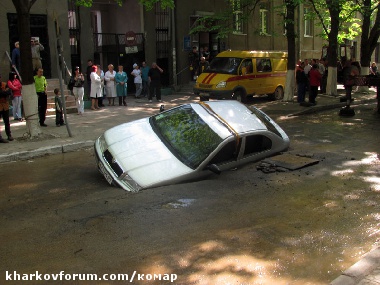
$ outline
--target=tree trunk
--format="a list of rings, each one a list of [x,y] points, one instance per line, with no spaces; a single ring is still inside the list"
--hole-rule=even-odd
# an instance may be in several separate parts
[[[295,9],[295,5],[293,0],[286,0],[286,6],[287,10],[286,17],[286,30],[288,46],[288,55],[287,70],[285,92],[283,101],[293,101],[295,86],[295,74],[296,56],[295,49],[296,45],[295,40],[294,14]]]
[[[30,28],[30,9],[36,0],[31,1],[29,0],[12,0],[17,12],[18,27],[20,47],[20,55],[22,66],[21,73],[23,88],[22,92],[23,98],[23,103],[26,121],[27,134],[28,133],[30,137],[36,137],[41,133],[38,121],[38,113],[37,96],[35,88],[32,67],[31,43],[30,42],[31,37]]]
[[[337,52],[338,48],[338,42],[339,20],[339,16],[341,9],[339,2],[339,0],[327,0],[326,3],[330,13],[331,23],[331,29],[328,35],[329,44],[328,55],[328,75],[326,91],[328,95],[337,96],[337,64],[338,56]]]

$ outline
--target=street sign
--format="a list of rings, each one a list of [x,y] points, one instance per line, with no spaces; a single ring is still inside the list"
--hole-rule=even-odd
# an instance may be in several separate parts
[[[128,31],[125,36],[126,38],[126,46],[131,47],[131,46],[135,46],[137,44],[136,39],[136,34],[132,31]]]
[[[136,46],[129,46],[125,47],[125,52],[126,54],[137,53],[138,51],[138,47]]]

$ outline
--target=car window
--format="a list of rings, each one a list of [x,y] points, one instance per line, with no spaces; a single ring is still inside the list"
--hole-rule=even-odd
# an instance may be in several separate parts
[[[251,59],[245,59],[242,63],[240,69],[240,73],[238,74],[244,75],[249,74],[253,72],[253,68],[252,61]]]
[[[267,137],[263,135],[252,135],[246,137],[245,144],[244,155],[249,155],[261,152],[267,150],[271,149],[272,145],[272,140]]]
[[[256,61],[256,66],[257,72],[271,72],[272,70],[271,62],[269,58],[257,58]]]
[[[209,164],[222,164],[227,162],[232,161],[236,159],[237,155],[236,150],[237,152],[236,143],[235,141],[230,141],[232,142],[228,142],[221,150],[220,148],[219,152],[211,159]]]
[[[170,151],[181,161],[188,166],[194,169],[210,155],[222,141],[222,138],[211,129],[202,119],[189,104],[187,104],[164,112],[152,117],[150,121],[153,129]]]

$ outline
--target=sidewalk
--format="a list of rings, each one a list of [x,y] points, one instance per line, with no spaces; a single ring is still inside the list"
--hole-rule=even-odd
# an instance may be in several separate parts
[[[92,147],[95,140],[106,130],[117,125],[159,113],[160,106],[164,105],[165,110],[178,105],[190,102],[198,102],[198,97],[190,93],[181,92],[174,95],[164,95],[161,102],[155,102],[149,103],[146,98],[136,99],[132,96],[128,96],[127,101],[128,106],[107,106],[98,111],[94,111],[86,109],[84,115],[78,115],[74,113],[68,114],[68,122],[73,137],[69,136],[66,126],[56,127],[55,122],[55,115],[47,117],[46,123],[49,127],[41,128],[42,133],[38,139],[27,139],[25,123],[11,120],[11,131],[15,140],[6,144],[0,144],[0,163],[31,159],[45,155],[63,153]],[[329,284],[333,285],[380,285],[380,248],[377,248],[366,255],[357,263],[345,271],[336,279]],[[339,97],[318,94],[316,106],[304,107],[295,102],[269,101],[262,99],[256,106],[261,109],[274,119],[278,116],[293,116],[309,114],[325,110],[344,107],[345,103],[339,102]],[[354,100],[352,106],[369,102],[375,108],[377,104],[375,89],[371,88],[369,94],[353,93]],[[2,122],[0,125],[3,136],[6,138]],[[344,91],[341,86],[337,92],[343,95]],[[104,100],[106,105],[108,100]]]

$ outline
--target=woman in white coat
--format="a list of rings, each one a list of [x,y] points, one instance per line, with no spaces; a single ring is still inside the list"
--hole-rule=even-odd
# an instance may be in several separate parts
[[[105,74],[106,92],[109,104],[110,107],[111,103],[112,100],[112,106],[116,105],[115,104],[115,98],[117,97],[115,80],[116,72],[115,70],[114,72],[114,66],[111,64],[108,65],[108,70]]]
[[[102,81],[100,76],[98,75],[97,70],[97,66],[95,65],[93,65],[91,71],[92,69],[91,75],[90,73],[91,83],[91,91],[90,95],[92,102],[91,109],[93,110],[97,110],[99,109],[98,102],[98,98],[102,96]]]

